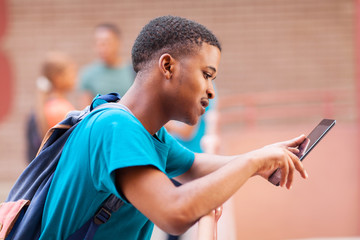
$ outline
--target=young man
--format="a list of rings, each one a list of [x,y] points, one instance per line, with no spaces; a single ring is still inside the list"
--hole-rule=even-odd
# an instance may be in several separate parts
[[[281,186],[291,187],[295,170],[299,171],[302,177],[306,178],[307,174],[298,158],[293,153],[297,152],[296,148],[306,137],[301,136],[288,141],[274,144],[245,154],[234,156],[220,156],[205,154],[196,154],[184,148],[167,133],[163,126],[170,120],[177,120],[193,125],[205,111],[210,99],[214,98],[213,81],[217,75],[220,58],[221,47],[215,36],[202,25],[179,17],[166,16],[154,19],[143,28],[135,42],[132,52],[133,67],[137,74],[133,85],[120,101],[126,109],[101,109],[94,112],[83,120],[74,131],[66,143],[52,182],[44,209],[41,239],[65,239],[94,214],[101,204],[110,194],[114,194],[126,202],[117,212],[113,213],[109,221],[98,229],[94,239],[150,239],[153,223],[170,234],[181,234],[205,215],[225,202],[252,176],[260,175],[266,179],[276,168],[281,168],[282,172]],[[175,176],[183,185],[176,188],[169,179]]]

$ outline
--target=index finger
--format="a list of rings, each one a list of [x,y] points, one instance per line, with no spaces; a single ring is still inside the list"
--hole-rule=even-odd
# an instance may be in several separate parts
[[[307,137],[303,134],[299,136],[290,140],[288,140],[281,143],[288,147],[296,147],[300,145],[306,138]]]

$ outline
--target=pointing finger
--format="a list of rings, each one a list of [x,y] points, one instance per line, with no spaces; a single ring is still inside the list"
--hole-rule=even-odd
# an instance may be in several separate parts
[[[286,141],[283,142],[283,144],[289,147],[296,147],[300,145],[306,138],[304,134],[303,134],[299,136],[290,140]]]

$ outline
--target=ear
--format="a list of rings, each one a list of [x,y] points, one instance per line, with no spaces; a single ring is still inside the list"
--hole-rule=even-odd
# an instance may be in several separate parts
[[[161,56],[159,59],[159,68],[161,72],[164,76],[167,79],[171,79],[172,75],[173,75],[174,65],[175,60],[173,58],[170,54],[166,53],[162,55]]]

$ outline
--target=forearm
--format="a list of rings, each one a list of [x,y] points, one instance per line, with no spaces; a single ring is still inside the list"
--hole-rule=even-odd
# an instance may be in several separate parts
[[[237,157],[233,156],[225,156],[217,155],[202,153],[195,153],[195,157],[194,162],[191,168],[187,172],[180,176],[176,178],[176,179],[182,183],[185,183],[196,179],[204,176],[215,171],[216,170],[222,167],[235,158]]]
[[[189,216],[189,218],[195,221],[200,217],[206,215],[209,211],[218,207],[230,198],[256,171],[249,154],[245,154],[237,157],[230,161],[220,168],[207,175],[185,184],[178,188],[179,192],[179,204],[181,204],[184,209],[191,209],[187,212],[193,215]],[[181,196],[185,196],[182,199]]]
[[[252,161],[248,160],[244,155],[231,161],[227,164],[219,169],[205,176],[185,184],[179,187],[175,187],[164,173],[155,168],[148,166],[131,167],[117,170],[116,175],[118,191],[124,194],[129,201],[140,211],[159,227],[165,231],[174,234],[180,234],[184,232],[203,216],[208,214],[212,210],[220,206],[238,190],[254,172]]]
[[[281,185],[290,189],[292,184],[294,172],[295,170],[299,171],[303,178],[308,177],[299,159],[292,153],[288,149],[287,147],[296,146],[304,139],[304,135],[300,137],[281,143],[270,145],[260,149],[244,154],[232,157],[223,157],[210,155],[212,157],[210,167],[206,168],[202,163],[202,170],[197,170],[193,169],[193,173],[200,175],[210,171],[210,173],[204,176],[185,184],[179,188],[188,198],[183,199],[185,206],[191,207],[195,217],[204,215],[208,213],[209,209],[213,209],[221,205],[227,200],[251,177],[255,175],[260,175],[267,179],[272,172],[278,168],[282,169],[282,178]],[[227,163],[221,167],[215,170],[218,165],[219,160]],[[204,160],[201,158],[209,155],[196,155],[197,159]],[[185,202],[187,200],[192,202]]]
[[[280,167],[282,175],[281,185],[291,188],[295,169],[300,172],[303,178],[308,177],[300,161],[288,148],[297,146],[304,140],[305,136],[301,136],[292,140],[267,146],[263,148],[244,154],[231,157],[217,156],[205,154],[196,154],[196,160],[194,164],[199,164],[199,166],[194,165],[191,170],[191,175],[187,179],[195,178],[179,187],[175,187],[165,174],[154,167],[146,166],[131,167],[117,170],[116,176],[118,188],[136,208],[162,229],[170,233],[179,234],[185,231],[201,217],[207,214],[214,209],[221,205],[231,197],[251,176],[260,175],[267,179],[270,173]]]

